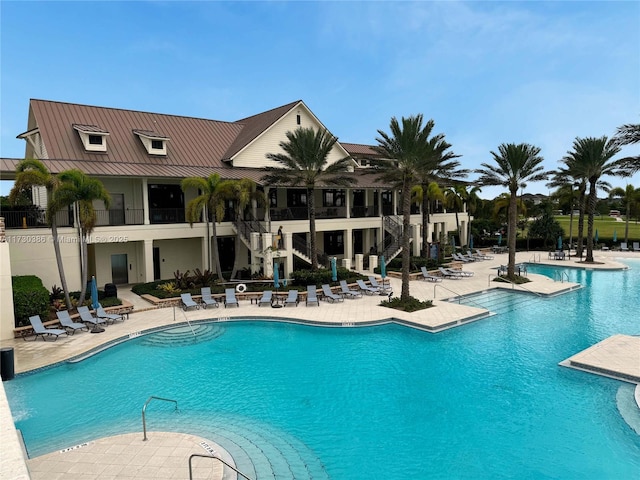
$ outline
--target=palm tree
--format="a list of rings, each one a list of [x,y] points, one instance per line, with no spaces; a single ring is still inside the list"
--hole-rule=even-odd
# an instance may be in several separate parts
[[[225,198],[221,187],[223,182],[218,174],[212,174],[205,178],[201,177],[188,177],[182,180],[181,185],[182,190],[185,191],[190,188],[194,188],[199,192],[198,196],[188,202],[186,209],[186,218],[189,222],[191,227],[193,227],[193,223],[200,222],[204,215],[206,226],[206,238],[208,269],[214,264],[219,279],[224,280],[220,263],[217,235],[216,220],[222,221],[225,209]],[[210,242],[210,216],[212,220],[212,239]],[[213,243],[213,249],[210,247]]]
[[[459,241],[462,242],[461,235],[459,217],[459,213],[462,209],[464,205],[463,197],[466,195],[466,188],[462,185],[453,185],[444,190],[445,204],[446,208],[454,210],[456,222],[456,230]]]
[[[244,211],[250,203],[254,200],[260,205],[265,204],[265,197],[264,192],[257,190],[257,185],[253,180],[246,179],[224,181],[220,186],[223,197],[234,202],[235,206],[234,210],[236,224],[242,219]],[[231,274],[231,279],[235,278],[238,270],[238,261],[242,247],[242,242],[238,231],[235,240],[235,255],[233,267]]]
[[[594,214],[596,207],[598,187],[607,190],[608,185],[600,180],[601,176],[619,174],[618,163],[611,160],[621,149],[614,139],[608,140],[606,136],[598,138],[591,137],[583,138],[575,138],[573,145],[573,151],[567,153],[574,165],[578,176],[588,182],[589,190],[586,204],[587,216],[587,240],[586,245],[587,249],[585,262],[590,263],[594,262],[593,255]]]
[[[78,230],[80,250],[81,282],[80,305],[84,301],[86,293],[88,276],[88,237],[95,227],[96,215],[93,202],[97,200],[103,202],[106,209],[109,209],[111,198],[101,181],[89,177],[80,170],[73,169],[61,172],[58,176],[60,183],[58,187],[54,192],[52,202],[52,208],[56,210],[73,205],[74,209],[74,220]]]
[[[428,246],[429,242],[428,231],[428,226],[430,222],[431,202],[437,200],[444,202],[445,200],[444,195],[437,182],[433,181],[427,184],[415,185],[412,189],[412,201],[421,204],[422,224],[422,256],[426,258],[428,257]]]
[[[491,152],[495,165],[485,163],[481,164],[483,168],[475,171],[480,175],[478,182],[485,185],[500,185],[509,188],[510,198],[508,221],[508,237],[507,242],[509,253],[507,276],[511,280],[515,279],[516,232],[517,224],[517,190],[525,187],[527,182],[544,180],[547,176],[541,164],[544,158],[540,156],[540,148],[527,144],[501,144],[498,148],[498,153]]]
[[[482,200],[477,194],[481,191],[481,187],[477,186],[467,187],[465,186],[461,192],[463,203],[468,214],[469,221],[468,224],[468,228],[467,239],[468,245],[470,245],[471,239],[471,219],[472,215],[476,212],[478,205],[482,204]]]
[[[355,182],[355,178],[343,176],[351,169],[350,157],[344,157],[333,163],[328,164],[328,157],[338,139],[324,129],[316,131],[312,128],[305,128],[299,127],[295,131],[286,133],[287,141],[282,141],[279,145],[284,153],[269,153],[265,156],[281,165],[277,167],[267,167],[268,173],[262,178],[266,185],[302,186],[306,188],[310,235],[310,257],[312,270],[318,269],[318,258],[316,246],[315,204],[314,189],[319,184],[335,186],[348,186]]]
[[[640,189],[637,189],[632,185],[627,184],[626,188],[617,187],[611,190],[609,193],[610,198],[619,198],[625,206],[625,242],[628,242],[629,225],[629,221],[631,214],[632,207],[640,203]]]
[[[60,278],[61,286],[63,290],[67,307],[71,306],[70,298],[60,249],[56,218],[57,211],[54,210],[51,201],[54,191],[58,184],[58,180],[55,175],[51,174],[46,167],[40,160],[32,159],[26,159],[19,162],[16,168],[16,176],[14,184],[9,195],[9,200],[14,204],[22,195],[36,186],[40,186],[45,187],[47,194],[47,221],[52,231],[52,237],[55,255]]]
[[[390,135],[379,129],[378,146],[374,147],[383,160],[376,162],[380,173],[379,179],[401,189],[403,193],[402,200],[403,229],[402,234],[402,278],[401,301],[408,301],[410,297],[409,287],[410,261],[410,231],[411,195],[406,193],[411,192],[414,186],[421,183],[427,169],[425,165],[430,159],[429,137],[434,126],[434,120],[429,120],[423,127],[423,114],[407,117],[403,117],[400,123],[394,116],[390,121]]]
[[[640,124],[627,124],[618,128],[614,139],[619,146],[629,145],[633,144],[640,143]],[[640,156],[637,155],[632,157],[628,157],[618,160],[617,165],[620,170],[617,172],[622,176],[630,176],[639,171],[640,171]]]

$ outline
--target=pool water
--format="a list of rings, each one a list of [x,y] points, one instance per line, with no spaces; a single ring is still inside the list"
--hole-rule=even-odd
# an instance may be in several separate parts
[[[129,341],[75,364],[64,364],[4,383],[17,427],[22,431],[31,457],[103,436],[141,430],[141,407],[151,394],[179,401],[179,414],[170,403],[152,402],[147,409],[147,430],[175,430],[196,434],[220,443],[232,453],[241,467],[258,478],[329,478],[335,480],[429,478],[609,479],[636,478],[640,467],[640,436],[625,422],[616,406],[618,391],[631,396],[632,389],[621,382],[558,366],[559,362],[615,333],[640,335],[640,261],[633,261],[627,271],[592,271],[565,269],[571,280],[582,283],[585,288],[553,298],[532,300],[491,317],[434,335],[399,325],[350,328],[322,328],[274,322],[244,321],[209,324],[203,341],[186,340],[179,330],[156,333]],[[552,268],[533,265],[528,272],[555,275]]]

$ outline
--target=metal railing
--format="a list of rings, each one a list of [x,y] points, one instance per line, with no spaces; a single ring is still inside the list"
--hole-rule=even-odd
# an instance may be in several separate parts
[[[150,224],[155,224],[185,223],[185,208],[150,208]]]
[[[308,258],[311,258],[311,248],[310,243],[298,237],[294,236],[292,240],[293,248],[298,251],[304,255]],[[322,265],[328,268],[329,266],[329,257],[326,253],[316,250],[319,265]]]
[[[558,281],[558,279],[562,282],[560,283],[564,283],[564,278],[566,278],[566,282],[570,282],[570,279],[568,273],[564,271],[555,271],[554,274],[554,281]]]
[[[532,294],[540,297],[543,296],[541,293],[533,291],[525,287],[521,284],[517,284],[511,280],[506,277],[502,276],[498,274],[489,274],[488,277],[488,286],[490,286],[491,282],[491,278],[499,278],[504,282],[511,284],[512,288],[512,290],[515,290],[515,286],[518,286],[518,288]]]
[[[457,300],[460,305],[463,295],[456,292],[440,284],[436,284],[435,286],[434,284],[434,293],[433,295],[435,301],[436,297],[436,288],[441,288],[446,290],[454,294],[455,295],[454,300]],[[474,303],[477,307],[482,309],[487,310],[486,307],[485,307],[478,303],[473,301],[474,300],[469,299],[470,303]]]
[[[248,480],[253,480],[245,474],[240,471],[235,467],[218,457],[214,455],[196,454],[192,454],[189,458],[189,480],[193,480],[193,476],[192,459],[195,457],[205,458],[209,458],[220,462],[224,465],[232,470],[237,474]]]
[[[143,441],[147,441],[146,428],[146,408],[149,403],[153,400],[158,400],[175,403],[175,411],[178,412],[178,404],[176,400],[168,399],[160,397],[152,396],[147,400],[142,408],[142,413],[143,435]]]
[[[350,213],[351,218],[375,217],[379,216],[379,206],[353,206]]]

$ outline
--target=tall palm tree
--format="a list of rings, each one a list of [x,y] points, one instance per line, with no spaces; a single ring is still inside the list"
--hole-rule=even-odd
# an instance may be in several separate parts
[[[507,193],[503,193],[494,199],[493,213],[492,213],[494,221],[502,223],[506,219],[508,223],[509,215],[509,209],[511,205],[511,194]],[[516,205],[518,213],[526,216],[527,212],[526,204],[519,197],[516,201]]]
[[[62,289],[64,293],[66,305],[70,308],[71,304],[60,248],[57,227],[56,213],[51,202],[53,194],[58,184],[58,180],[55,175],[51,174],[44,164],[40,160],[32,159],[26,159],[19,162],[16,168],[16,176],[14,184],[10,192],[9,197],[11,203],[15,203],[20,196],[34,187],[38,186],[45,187],[47,194],[47,211],[46,218],[48,223],[51,228],[53,245]]]
[[[640,203],[640,189],[637,189],[632,185],[627,184],[626,188],[617,187],[611,190],[609,193],[610,198],[620,198],[625,208],[625,242],[628,242],[629,222],[632,208]]]
[[[324,129],[316,131],[312,128],[300,128],[286,133],[287,141],[283,141],[278,145],[285,153],[269,153],[265,156],[281,165],[277,167],[267,167],[268,173],[262,178],[266,185],[301,186],[306,188],[310,234],[310,252],[311,266],[313,270],[318,268],[318,258],[316,246],[316,235],[314,190],[318,184],[337,186],[348,186],[355,182],[354,178],[343,175],[351,169],[350,157],[344,157],[333,163],[328,164],[328,157],[338,139]]]
[[[463,208],[465,203],[463,198],[466,194],[466,188],[462,185],[452,185],[444,190],[445,203],[446,209],[453,209],[455,214],[457,235],[460,242],[462,241],[461,234],[459,217],[459,213]]]
[[[617,162],[611,160],[621,149],[614,139],[608,140],[606,136],[598,138],[591,137],[583,138],[576,137],[573,144],[573,151],[567,153],[575,164],[576,173],[582,178],[587,180],[589,189],[586,205],[587,209],[587,234],[585,262],[594,262],[593,253],[594,217],[597,200],[597,191],[599,187],[606,191],[608,186],[599,179],[603,176],[619,174],[619,168]]]
[[[467,239],[468,245],[470,245],[471,239],[471,218],[480,204],[482,204],[482,199],[477,195],[481,190],[481,186],[465,186],[461,193],[466,212],[468,213],[468,218],[469,218],[467,231]]]
[[[618,128],[614,139],[619,146],[629,145],[633,144],[640,143],[640,124],[627,124]],[[631,157],[626,157],[617,161],[617,165],[619,169],[618,174],[625,176],[630,176],[639,171],[640,171],[640,155],[636,155]]]
[[[544,180],[547,176],[541,164],[544,158],[540,156],[540,148],[525,143],[517,144],[501,144],[498,148],[498,153],[491,151],[495,164],[481,163],[482,168],[475,171],[480,175],[478,182],[485,185],[500,185],[508,188],[510,195],[507,242],[509,253],[507,276],[513,280],[515,275],[516,232],[517,224],[517,190],[525,187],[527,182]]]
[[[219,256],[216,223],[223,220],[225,209],[225,197],[222,188],[223,181],[218,174],[212,174],[205,178],[201,177],[188,177],[182,180],[181,187],[183,191],[192,188],[198,191],[198,196],[188,202],[186,209],[186,218],[189,222],[191,227],[193,227],[193,223],[200,222],[204,216],[206,227],[206,241],[208,268],[210,269],[214,265],[219,279],[224,280]],[[210,239],[210,216],[212,220],[211,237]]]
[[[410,231],[411,195],[404,193],[411,192],[414,186],[421,183],[425,170],[425,163],[430,158],[429,139],[435,121],[429,120],[423,127],[423,114],[418,114],[398,121],[396,117],[392,118],[390,124],[390,134],[378,129],[379,136],[376,140],[378,144],[375,149],[383,160],[376,162],[380,174],[379,179],[401,189],[403,193],[402,198],[403,229],[402,234],[402,278],[401,301],[408,301],[410,297],[409,285],[410,263]]]
[[[80,250],[81,282],[80,305],[84,301],[87,289],[88,271],[88,250],[87,245],[89,236],[95,227],[96,217],[93,201],[102,201],[106,209],[110,207],[111,197],[101,181],[89,177],[81,171],[76,169],[62,171],[58,176],[60,183],[53,195],[52,206],[56,210],[73,205],[74,209],[74,218],[78,231]]]
[[[234,210],[236,225],[243,217],[244,211],[254,200],[260,205],[265,204],[265,193],[257,189],[257,185],[253,180],[246,179],[232,180],[224,181],[220,186],[223,197],[234,202],[235,206]],[[235,278],[238,270],[238,262],[242,248],[242,243],[239,231],[235,239],[235,254],[233,268],[231,274],[231,279]]]

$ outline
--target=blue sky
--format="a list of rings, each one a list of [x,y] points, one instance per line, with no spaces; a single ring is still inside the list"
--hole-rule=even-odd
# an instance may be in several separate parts
[[[35,98],[233,121],[301,98],[331,132],[345,142],[375,144],[378,130],[388,131],[390,119],[420,113],[436,122],[434,133],[444,133],[465,168],[478,168],[502,142],[527,142],[541,147],[546,169],[556,168],[576,137],[613,135],[618,125],[640,122],[640,2],[447,2],[174,2],[0,1],[1,51],[0,156],[21,158],[24,154],[24,142],[15,136],[26,130],[29,98]],[[630,179],[610,179],[615,186],[640,185],[640,174]],[[502,192],[499,187],[484,187],[480,196],[490,199]],[[525,192],[549,193],[543,183],[530,185]],[[622,151],[630,155],[638,146]]]

